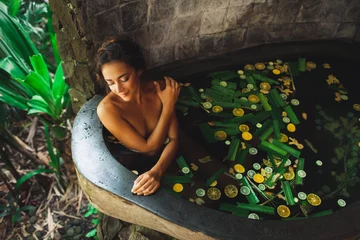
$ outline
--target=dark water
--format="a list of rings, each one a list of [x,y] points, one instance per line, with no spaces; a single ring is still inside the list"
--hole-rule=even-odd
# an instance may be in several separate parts
[[[293,76],[296,91],[289,95],[288,99],[298,99],[300,103],[297,107],[289,103],[300,122],[296,127],[296,132],[289,132],[285,129],[279,130],[289,137],[297,139],[304,147],[301,151],[301,158],[305,159],[304,169],[306,176],[303,180],[303,185],[290,184],[293,196],[297,197],[297,192],[313,193],[318,195],[322,200],[320,206],[312,206],[308,204],[307,200],[301,201],[292,206],[287,205],[285,200],[276,197],[271,202],[263,205],[275,208],[275,216],[252,211],[245,213],[257,213],[261,219],[282,219],[276,212],[276,207],[280,205],[288,206],[291,212],[289,218],[305,216],[301,208],[305,209],[308,216],[330,210],[334,212],[341,208],[337,202],[339,198],[345,200],[347,206],[359,199],[360,195],[359,187],[360,183],[360,163],[359,159],[360,151],[360,131],[359,126],[360,112],[354,109],[354,104],[360,104],[359,91],[357,87],[358,76],[356,71],[359,67],[359,63],[338,59],[323,59],[306,56],[301,56],[317,65],[315,69],[299,72],[299,76]],[[193,139],[201,144],[211,156],[222,159],[227,155],[229,148],[222,140],[214,143],[207,143],[199,128],[200,123],[212,121],[220,121],[224,119],[209,114],[200,108],[189,107],[187,114],[178,113],[178,118],[181,128]],[[211,87],[211,80],[208,76],[211,72],[205,72],[177,80],[183,82],[190,82],[195,89]],[[240,193],[234,198],[229,198],[224,195],[223,189],[219,188],[222,193],[220,200],[209,200],[205,196],[201,198],[207,202],[212,201],[211,207],[218,209],[221,203],[248,203],[247,198]],[[247,172],[252,168],[252,163],[260,163],[264,169],[263,158],[267,157],[267,153],[259,149],[256,156],[249,156],[243,164]],[[331,74],[339,80],[347,100],[335,101],[335,93],[340,84],[329,85],[326,81]],[[245,64],[256,64],[254,62],[241,64],[220,71],[228,70],[236,72],[244,68]],[[265,189],[270,193],[276,194],[281,191],[280,180],[273,189]],[[273,79],[277,79],[282,76],[291,76],[285,73],[275,75],[269,70],[267,76]],[[186,194],[172,192],[186,199],[193,195],[193,200],[200,197],[190,194],[188,189]],[[255,125],[246,122],[253,136],[256,129]],[[307,145],[304,139],[308,140],[318,152],[316,153]],[[281,59],[284,63],[292,61],[298,62],[298,57],[291,59]],[[260,202],[257,204],[263,204],[266,200],[257,193]],[[267,66],[268,61],[276,62],[276,59],[266,59],[262,62]],[[224,161],[231,168],[236,162]],[[236,78],[226,81],[239,83],[240,79]],[[172,191],[171,185],[164,185],[164,189]],[[232,113],[232,109],[224,108],[224,112]],[[259,142],[253,141],[251,147],[256,147]],[[294,166],[296,157],[289,157]],[[307,113],[307,121],[302,117],[302,113]],[[322,166],[316,165],[316,160],[321,160]],[[330,64],[330,68],[323,68],[324,63]],[[242,139],[241,134],[236,136],[243,142],[247,142]],[[245,114],[253,112],[249,109],[245,109]],[[198,185],[206,191],[209,187]],[[180,97],[188,98],[188,92]],[[177,176],[183,176],[179,169]],[[190,183],[183,183],[185,189]],[[201,168],[203,163],[195,163]],[[192,171],[195,179],[197,171]],[[296,149],[295,145],[288,145]],[[258,88],[260,82],[256,81]],[[242,184],[237,184],[238,189]],[[213,175],[217,169],[213,169]]]

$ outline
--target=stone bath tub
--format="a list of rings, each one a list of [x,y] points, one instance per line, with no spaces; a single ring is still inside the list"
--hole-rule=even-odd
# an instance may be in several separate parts
[[[75,120],[73,131],[72,146],[73,157],[82,189],[92,204],[98,209],[108,215],[129,222],[145,226],[175,237],[179,239],[299,239],[358,239],[360,231],[360,199],[346,207],[327,216],[300,220],[285,221],[269,220],[255,220],[245,219],[223,212],[197,205],[159,189],[156,194],[144,197],[131,194],[130,190],[136,177],[132,172],[124,167],[114,158],[106,147],[103,135],[103,127],[96,113],[96,107],[103,97],[98,95],[90,100],[82,107]],[[173,64],[156,69],[154,71],[161,71],[163,75],[169,74],[175,78],[193,74],[199,72],[234,65],[239,63],[260,61],[272,57],[284,58],[294,56],[310,54],[323,57],[329,56],[355,60],[360,62],[359,46],[344,42],[323,41],[319,42],[294,43],[265,45],[259,47],[248,49],[207,60],[198,61],[181,65]]]

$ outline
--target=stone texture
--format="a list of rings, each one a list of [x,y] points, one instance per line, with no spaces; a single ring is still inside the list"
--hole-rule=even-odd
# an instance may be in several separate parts
[[[249,5],[255,1],[253,0],[230,0],[229,5],[229,7],[240,6]]]
[[[269,32],[269,42],[276,42],[287,41],[291,39],[292,32],[293,28],[293,24],[287,23],[289,24],[275,24],[271,26],[271,30]]]
[[[131,36],[134,41],[140,46],[145,49],[149,49],[150,47],[150,39],[149,26],[145,26],[132,32],[132,36]]]
[[[178,60],[186,59],[198,56],[199,48],[199,38],[197,37],[195,38],[190,38],[179,41],[175,46],[175,59]]]
[[[202,0],[195,0],[197,1],[191,0],[179,0],[179,2],[177,8],[177,16],[184,16],[193,15],[198,13],[202,11]]]
[[[317,23],[298,23],[294,26],[296,27],[293,29],[292,39],[295,40],[301,40],[318,39],[320,35],[319,30],[318,32],[319,26]]]
[[[228,7],[229,5],[229,0],[199,0],[197,1],[202,1],[202,10],[205,11],[210,11],[220,9],[224,9]]]
[[[275,0],[269,0],[265,3],[254,4],[252,15],[250,19],[249,20],[249,25],[256,26],[267,24],[270,24],[273,20],[277,5],[277,1]]]
[[[268,30],[270,26],[266,25],[261,25],[263,26],[253,27],[249,27],[247,33],[246,42],[246,46],[250,46],[257,45],[263,43],[264,43],[268,40],[269,36]]]
[[[202,56],[212,56],[217,55],[223,51],[225,41],[225,37],[226,33],[222,32],[223,33],[218,33],[206,35],[204,35],[200,37],[199,50],[199,55]]]
[[[322,12],[324,4],[324,0],[316,0],[318,1],[310,0],[302,0],[302,5],[300,9],[299,13],[297,17],[296,22],[315,22],[319,20],[321,12]]]
[[[280,1],[278,4],[273,21],[274,24],[291,23],[295,22],[296,16],[298,15],[301,5],[301,0],[294,0],[292,1]]]
[[[238,28],[239,27],[244,27],[248,26],[248,22],[251,17],[253,14],[253,5],[251,4],[252,5],[248,5],[237,7],[232,7],[228,9],[227,15],[225,19],[225,29],[229,29],[229,30]]]
[[[171,62],[175,60],[174,46],[172,45],[166,45],[162,46],[154,47],[150,48],[150,66],[148,67],[152,67],[165,64]]]
[[[327,22],[334,21],[339,21],[343,18],[347,5],[348,7],[348,2],[344,0],[345,1],[327,1],[325,2],[323,12],[321,13],[320,20],[323,21]]]
[[[201,21],[200,33],[201,35],[205,34],[209,34],[223,31],[224,29],[224,22],[226,11],[226,9],[221,9],[219,10],[211,11],[203,13]]]
[[[150,44],[153,45],[159,45],[170,44],[174,43],[176,31],[172,22],[171,23],[167,22],[164,22],[160,23],[150,24],[149,28],[150,38]]]
[[[150,18],[150,22],[152,23],[164,21],[170,21],[173,19],[175,12],[177,2],[173,0],[151,0]]]
[[[360,42],[360,30],[358,30],[357,34],[354,39],[356,42]]]
[[[360,24],[360,1],[358,0],[350,0],[350,2],[348,5],[344,15],[343,21],[348,22],[353,22],[357,24]]]
[[[224,41],[224,47],[223,51],[225,52],[229,52],[233,50],[241,48],[244,44],[245,40],[246,30],[244,27],[243,29],[239,29],[231,31],[226,32],[225,38]]]
[[[135,3],[130,3],[125,5],[121,8],[122,18],[122,22],[123,30],[127,32],[127,31],[131,31],[141,27],[147,23],[147,17],[148,5],[144,2],[133,2]]]
[[[122,32],[122,27],[119,8],[115,8],[111,11],[108,11],[102,14],[99,14],[91,18],[90,24],[92,27],[90,28],[90,32],[93,37],[93,40],[96,42],[102,41],[109,35],[111,35]]]
[[[116,6],[113,1],[85,1],[85,5],[87,14],[90,18],[91,17],[96,14],[99,13],[105,12],[111,10],[112,7]]]
[[[201,20],[202,15],[195,15],[193,16],[183,17],[175,19],[175,29],[176,39],[181,39],[185,38],[194,37],[198,35],[200,30]]]
[[[318,24],[318,28],[319,38],[324,39],[329,39],[333,38],[340,23],[336,22],[321,22],[319,23]]]
[[[353,23],[341,23],[339,26],[337,31],[335,35],[336,38],[350,38],[350,39],[354,38],[357,32],[357,28],[355,24]]]

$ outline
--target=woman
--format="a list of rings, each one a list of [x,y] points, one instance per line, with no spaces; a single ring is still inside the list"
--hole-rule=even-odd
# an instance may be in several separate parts
[[[171,78],[166,76],[164,82],[144,81],[139,79],[145,68],[145,62],[140,49],[136,44],[130,41],[112,38],[104,42],[98,51],[97,58],[97,75],[98,79],[106,82],[111,90],[98,106],[97,113],[105,128],[110,132],[126,147],[150,157],[159,156],[155,165],[149,170],[138,176],[133,185],[132,192],[139,195],[148,195],[155,192],[160,187],[160,179],[174,158],[178,148],[178,122],[176,118],[174,106],[179,95],[181,85]],[[169,141],[164,148],[164,142],[168,137]]]

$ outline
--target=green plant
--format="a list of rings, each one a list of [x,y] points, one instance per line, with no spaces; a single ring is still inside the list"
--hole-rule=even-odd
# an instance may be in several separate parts
[[[97,234],[97,226],[99,222],[99,220],[98,218],[94,218],[93,220],[92,218],[92,223],[94,227],[93,229],[86,234],[86,237],[89,238],[93,237],[94,239],[98,239]],[[95,208],[89,203],[88,206],[88,210],[84,215],[86,218],[90,216],[94,215],[98,213],[98,210]]]

